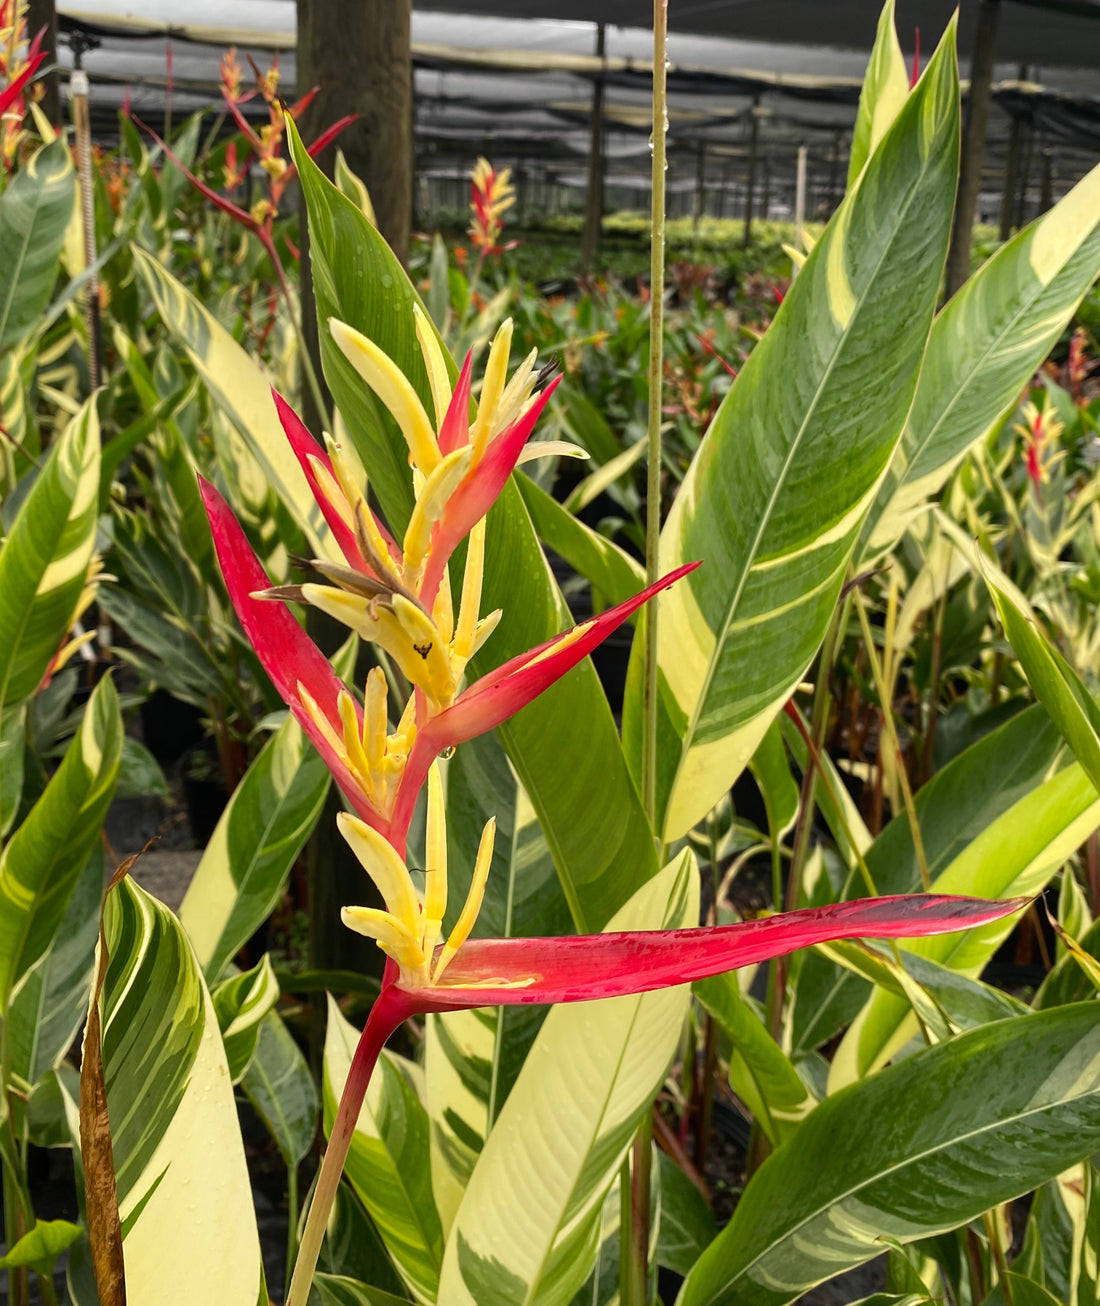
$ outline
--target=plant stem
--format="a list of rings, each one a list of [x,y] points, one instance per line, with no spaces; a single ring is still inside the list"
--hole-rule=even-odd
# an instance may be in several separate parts
[[[667,0],[653,0],[653,28],[650,308],[648,380],[648,437],[646,519],[646,563],[647,585],[658,579],[661,494],[661,430],[662,408],[665,209],[667,106],[666,94]],[[649,1112],[635,1140],[630,1203],[624,1200],[620,1250],[620,1298],[622,1306],[646,1306],[648,1299],[649,1210],[652,1122]],[[649,603],[645,623],[642,753],[642,801],[660,854],[661,838],[657,828],[658,621],[658,603]]]
[[[326,425],[330,424],[331,418],[324,400],[318,377],[313,366],[301,321],[294,305],[286,275],[278,255],[273,239],[269,236],[266,240],[261,239],[275,269],[281,291],[296,339],[301,366],[317,411]]]
[[[873,676],[879,696],[884,727],[888,736],[888,742],[896,760],[899,784],[911,831],[923,889],[927,892],[932,886],[922,836],[905,765],[895,727],[888,694],[860,589],[857,585],[852,591]]]
[[[410,1013],[406,999],[391,986],[383,988],[371,1011],[353,1057],[322,1162],[293,1271],[285,1306],[306,1306],[322,1242],[369,1081],[378,1058],[387,1040]]]
[[[286,1267],[286,1281],[288,1285],[292,1275],[297,1251],[297,1229],[299,1213],[298,1168],[296,1161],[288,1166],[287,1175],[288,1223]]]

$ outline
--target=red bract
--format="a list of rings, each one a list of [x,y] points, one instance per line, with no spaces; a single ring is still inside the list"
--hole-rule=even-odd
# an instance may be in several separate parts
[[[567,672],[650,598],[699,564],[683,566],[629,600],[511,660],[465,689],[448,708],[433,717],[422,716],[392,812],[384,813],[374,808],[304,702],[301,691],[303,686],[337,735],[342,728],[337,699],[345,688],[324,657],[283,604],[255,598],[271,584],[231,510],[212,485],[200,478],[200,486],[230,598],[247,636],[269,676],[363,820],[386,836],[402,856],[418,792],[434,759],[445,750],[491,730],[525,706]]]

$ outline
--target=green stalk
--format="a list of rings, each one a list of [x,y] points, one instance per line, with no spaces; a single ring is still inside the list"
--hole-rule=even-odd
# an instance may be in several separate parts
[[[285,1280],[288,1289],[292,1275],[297,1253],[297,1230],[299,1215],[298,1171],[297,1162],[288,1166],[287,1175],[288,1227]]]
[[[653,0],[653,26],[650,312],[646,526],[646,563],[647,585],[658,579],[660,520],[662,395],[667,104],[666,87],[667,16],[668,0]],[[623,1200],[620,1253],[620,1298],[622,1306],[648,1306],[648,1258],[652,1115],[648,1111],[634,1143],[634,1161],[630,1182],[630,1201]],[[657,828],[658,602],[649,603],[645,621],[642,753],[642,798],[660,857],[661,843]]]
[[[931,881],[922,837],[906,769],[897,734],[881,664],[878,657],[860,589],[857,585],[852,591],[877,691],[879,695],[884,727],[887,733],[889,746],[893,751],[896,762],[899,782],[912,836],[923,888],[926,892],[930,889]]]

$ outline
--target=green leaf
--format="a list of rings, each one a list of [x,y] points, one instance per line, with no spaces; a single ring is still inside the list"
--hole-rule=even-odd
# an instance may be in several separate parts
[[[260,1023],[258,1040],[252,1057],[241,1081],[241,1086],[274,1140],[287,1166],[295,1166],[303,1160],[311,1148],[317,1129],[319,1110],[317,1091],[303,1055],[276,1011],[269,1011]]]
[[[372,1075],[345,1165],[345,1175],[366,1207],[400,1273],[420,1300],[436,1301],[443,1253],[443,1235],[432,1192],[429,1168],[428,1120],[418,1087],[421,1072],[414,1063],[384,1050]],[[330,995],[323,1067],[323,1099],[325,1131],[329,1132],[359,1038],[359,1031],[345,1020]]]
[[[1015,406],[1030,377],[1057,342],[1079,303],[1100,272],[1100,165],[1084,177],[1059,203],[1000,248],[962,287],[939,314],[933,326],[917,392],[897,451],[862,530],[861,557],[891,548],[920,507],[944,485],[956,464]]]
[[[775,1152],[747,1186],[730,1224],[706,1251],[684,1285],[677,1306],[735,1303],[739,1306],[783,1306],[814,1285],[881,1252],[884,1238],[904,1243],[964,1225],[990,1207],[1028,1191],[1100,1148],[1100,1004],[1084,1004],[984,1026],[922,1052],[826,1100],[804,1121],[795,1140]]]
[[[931,778],[915,795],[915,806],[930,877],[937,877],[1005,813],[1024,801],[1048,778],[1061,746],[1057,731],[1041,707],[1034,705],[977,741]],[[866,984],[855,975],[841,972],[816,951],[806,957],[800,970],[791,1019],[794,1054],[806,1053],[830,1039],[855,1017],[869,994]],[[897,895],[921,890],[919,864],[907,815],[902,813],[891,821],[866,852],[865,860],[877,892]],[[862,879],[850,878],[850,893],[862,893]],[[1031,808],[1023,808],[1020,819],[1027,822]]]
[[[853,129],[848,176],[848,188],[853,185],[880,141],[899,113],[909,94],[909,79],[896,31],[894,0],[887,0],[880,15],[876,37],[862,87],[856,121]]]
[[[12,1071],[32,1086],[61,1063],[80,1029],[88,1003],[104,877],[104,855],[101,845],[95,846],[79,876],[49,948],[24,977],[12,999],[9,1020]]]
[[[76,196],[76,181],[69,147],[60,139],[39,149],[31,159],[20,168],[6,186],[0,208],[0,352],[18,343],[30,332],[49,301],[57,279],[60,256]]]
[[[133,1306],[163,1302],[166,1283],[180,1299],[215,1306],[250,1306],[267,1300],[250,1185],[227,1063],[213,1005],[187,937],[175,916],[126,877],[107,897],[103,921],[109,959],[101,1000],[103,1061],[125,1258],[127,1301]]]
[[[1011,1272],[1005,1276],[1005,1282],[1010,1290],[1013,1306],[1060,1306],[1059,1300],[1038,1283]],[[1003,1290],[1000,1294],[1001,1302],[1007,1302]]]
[[[773,1144],[777,1145],[793,1135],[801,1122],[816,1104],[815,1099],[782,1049],[768,1032],[758,1014],[740,992],[736,972],[730,972],[693,984],[693,993],[731,1038],[730,1081],[734,1090],[750,1108],[756,1121]]]
[[[797,816],[800,799],[799,788],[792,775],[778,719],[768,727],[750,762],[751,769],[764,801],[768,822],[769,836],[777,842],[792,828]]]
[[[705,815],[746,765],[769,724],[792,693],[818,649],[834,609],[863,518],[903,429],[919,373],[947,250],[958,165],[958,85],[952,24],[927,69],[807,260],[775,318],[724,399],[685,477],[661,534],[661,571],[700,557],[707,563],[660,597],[658,791],[659,829],[666,842],[686,832]],[[636,642],[624,713],[624,739],[633,765],[641,756],[641,646]]]
[[[657,1262],[685,1276],[718,1232],[712,1210],[695,1185],[671,1158],[661,1151],[658,1155],[661,1203],[657,1255]]]
[[[322,516],[283,431],[271,397],[271,381],[252,357],[241,347],[200,301],[149,254],[133,245],[134,263],[167,329],[185,349],[216,406],[236,428],[280,498],[321,558],[331,554],[330,536]]]
[[[123,741],[121,761],[118,782],[118,797],[139,797],[152,796],[168,799],[170,794],[164,773],[156,759],[142,743],[127,735]]]
[[[239,1083],[250,1064],[259,1040],[261,1023],[279,1000],[280,990],[269,956],[266,952],[260,962],[250,970],[232,975],[214,987],[211,994],[225,1050],[232,1082]]]
[[[13,989],[34,963],[48,950],[66,910],[69,898],[100,835],[103,820],[112,796],[121,756],[122,729],[117,696],[110,678],[103,679],[89,700],[82,723],[54,777],[0,856],[0,1011],[6,1012]]]
[[[477,1163],[448,1239],[437,1299],[453,1306],[492,1302],[505,1306],[538,1300],[568,1302],[587,1277],[599,1245],[601,1208],[642,1116],[649,1108],[677,1047],[689,997],[684,987],[600,1002],[559,1005],[551,1009]],[[698,872],[688,849],[638,892],[608,925],[613,930],[682,926],[698,920]]]
[[[41,1274],[50,1274],[58,1257],[74,1243],[83,1233],[82,1227],[67,1220],[58,1219],[45,1221],[37,1219],[31,1230],[20,1238],[6,1255],[0,1257],[0,1269],[14,1269],[20,1267],[31,1267]]]
[[[295,720],[289,716],[248,769],[219,820],[180,907],[180,919],[191,939],[209,982],[217,978],[225,965],[263,922],[279,900],[289,871],[320,815],[329,783],[329,772]]]
[[[0,711],[0,840],[6,836],[17,814],[22,792],[24,769],[24,751],[26,718],[24,704]]]
[[[591,662],[587,660],[500,728],[499,735],[539,816],[578,929],[598,929],[658,867],[652,836],[624,757],[615,723]],[[332,339],[326,323],[333,315],[363,333],[388,354],[414,385],[430,413],[433,409],[425,370],[416,339],[411,307],[419,300],[401,265],[358,209],[328,182],[304,150],[291,122],[287,133],[309,211],[311,256],[325,375],[392,530],[402,533],[414,504],[406,443]],[[551,576],[515,483],[508,484],[488,517],[482,610],[503,609],[501,622],[472,665],[478,676],[548,639],[571,623],[568,612]]]
[[[1039,628],[1031,611],[1022,609],[1014,599],[987,577],[987,581],[1007,638],[1022,667],[1033,690],[1095,786],[1100,791],[1100,709],[1083,681]]]
[[[995,820],[932,882],[932,892],[999,898],[1035,894],[1100,823],[1100,800],[1087,776],[1076,763],[1052,776]],[[830,1071],[830,1091],[884,1064],[917,1031],[908,1001],[877,987],[838,1047]],[[974,978],[1016,923],[1011,916],[1008,920],[960,934],[898,943],[899,950],[924,956]]]
[[[380,1289],[347,1277],[318,1273],[313,1280],[317,1306],[409,1306],[409,1298],[394,1296]],[[315,1300],[311,1295],[311,1304]]]
[[[533,525],[540,539],[589,582],[593,589],[612,606],[636,594],[645,584],[645,573],[641,565],[621,548],[580,521],[530,479],[521,473],[516,481]]]
[[[24,500],[0,553],[0,709],[34,694],[69,628],[84,584],[95,541],[99,470],[99,428],[93,399],[88,401],[67,426]]]

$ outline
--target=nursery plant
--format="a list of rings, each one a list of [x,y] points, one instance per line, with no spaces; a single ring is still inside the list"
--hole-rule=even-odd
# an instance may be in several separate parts
[[[372,226],[369,196],[344,166],[329,183],[264,80],[271,131],[251,128],[229,64],[226,103],[239,131],[233,157],[191,121],[151,152],[124,121],[124,156],[102,169],[99,212],[109,324],[104,392],[81,405],[83,326],[58,271],[76,193],[65,145],[21,138],[0,198],[0,242],[28,252],[0,276],[20,320],[0,333],[5,425],[0,600],[0,1135],[10,1299],[51,1298],[60,1254],[72,1302],[351,1303],[776,1303],[885,1254],[884,1303],[1089,1301],[1096,1295],[1094,1154],[1100,1150],[1100,890],[1091,863],[1100,822],[1100,721],[1092,695],[1097,530],[1086,337],[1058,375],[1037,374],[1100,272],[1100,169],[991,256],[950,302],[938,304],[958,174],[959,92],[953,24],[913,86],[886,5],[862,93],[846,198],[748,336],[695,298],[662,328],[663,6],[656,6],[653,258],[648,299],[601,292],[544,307],[495,271],[507,177],[478,164],[474,276],[455,273],[440,241],[412,283]],[[113,616],[131,668],[207,710],[243,773],[177,916],[118,869],[104,895],[98,836],[125,744],[111,676],[74,715],[64,667],[107,545],[99,613]],[[337,828],[366,874],[342,921],[381,947],[382,976],[292,976],[246,945],[276,905],[323,808],[331,773],[341,798]],[[304,192],[331,432],[308,430],[298,412],[293,228],[265,210],[230,241],[227,210],[248,147],[276,186],[294,172]],[[288,1274],[265,1269],[238,1110],[259,1117],[287,1174]],[[716,1225],[704,1158],[716,1098],[751,1123],[738,1202]],[[71,1148],[81,1204],[80,1223],[37,1219],[26,1174],[32,1146]],[[613,631],[634,641],[619,727],[588,655]],[[1007,938],[1052,951],[1038,982],[998,989],[986,968]],[[300,991],[330,987],[315,1083]],[[593,457],[572,499],[554,498],[556,461],[581,443]],[[554,577],[570,571],[594,601],[575,623]],[[283,296],[262,328],[254,311],[274,273]],[[1049,927],[1033,900],[1055,886],[1058,919]],[[86,1016],[79,1081],[65,1054]],[[584,511],[610,488],[614,522]],[[351,632],[334,657],[324,621]]]

